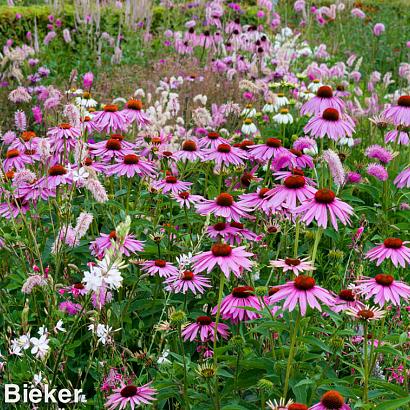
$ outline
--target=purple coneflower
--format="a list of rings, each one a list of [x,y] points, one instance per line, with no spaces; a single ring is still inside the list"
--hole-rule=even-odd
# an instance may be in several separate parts
[[[224,144],[229,144],[228,140],[222,137],[221,137],[219,133],[212,131],[208,131],[210,132],[207,132],[205,136],[204,136],[198,140],[198,145],[202,148],[209,148],[215,150],[216,150],[219,145]]]
[[[306,271],[311,271],[316,270],[312,263],[308,261],[308,258],[301,259],[286,257],[288,258],[275,260],[270,261],[270,265],[276,268],[282,268],[283,272],[292,271],[295,276],[297,276],[302,273]]]
[[[113,104],[109,104],[104,106],[103,111],[95,112],[92,120],[96,128],[101,132],[110,133],[114,133],[118,131],[127,131],[128,122],[127,118],[123,112],[118,111],[118,106]]]
[[[286,284],[275,286],[280,289],[270,298],[270,303],[274,303],[281,300],[286,299],[283,305],[283,309],[293,311],[298,303],[302,317],[306,314],[307,306],[322,311],[322,309],[318,301],[319,300],[324,304],[330,307],[334,304],[334,297],[327,290],[316,285],[314,278],[303,275],[298,275],[294,281],[287,282]]]
[[[130,124],[135,122],[139,126],[145,126],[150,124],[150,120],[147,114],[143,112],[142,107],[143,109],[143,105],[140,100],[130,99],[126,104],[125,108],[121,112],[126,118]]]
[[[12,169],[18,170],[23,169],[25,168],[26,164],[28,164],[32,163],[32,159],[27,155],[17,149],[9,149],[6,153],[6,158],[3,162],[3,168],[6,172]]]
[[[200,150],[196,141],[192,139],[187,139],[182,145],[182,149],[174,153],[173,156],[178,160],[190,161],[193,162],[198,160],[202,160],[204,157],[204,153]]]
[[[130,154],[134,154],[132,150],[123,142],[121,138],[110,138],[110,139],[93,144],[89,144],[90,154],[95,157],[97,156],[101,157],[102,161],[106,162],[114,158],[118,158],[122,159],[126,155]]]
[[[185,294],[189,291],[196,295],[198,293],[203,294],[206,288],[211,288],[210,279],[198,274],[188,270],[182,272],[175,275],[172,275],[165,280],[164,283],[166,286],[165,290],[175,293],[181,293]]]
[[[150,185],[157,190],[161,190],[163,194],[170,192],[176,196],[179,192],[187,191],[193,183],[189,182],[180,181],[174,176],[170,175],[159,181],[155,181]]]
[[[192,204],[194,206],[199,203],[203,201],[204,199],[202,196],[198,195],[194,195],[187,191],[182,191],[177,194],[172,196],[177,202],[181,208],[185,208],[190,209]]]
[[[408,127],[410,126],[410,95],[406,95],[399,97],[396,107],[395,105],[385,110],[383,113],[386,119],[392,121],[394,125],[398,126],[401,125]]]
[[[101,233],[100,236],[90,243],[90,247],[91,253],[96,256],[100,257],[104,256],[105,250],[112,248],[112,241],[116,242],[118,238],[115,230],[108,233],[110,234]],[[136,240],[134,235],[130,234],[127,234],[119,250],[121,253],[128,257],[133,253],[139,252],[143,251],[143,242]]]
[[[357,294],[351,289],[342,289],[335,298],[334,304],[330,309],[335,312],[339,313],[348,309],[357,308],[361,309],[364,308],[364,304],[357,299]]]
[[[218,334],[225,339],[229,336],[229,329],[227,325],[220,323],[219,322],[215,333],[215,324],[210,316],[199,316],[194,323],[192,323],[184,327],[182,331],[182,335],[185,341],[194,341],[195,338],[199,337],[202,342],[214,341],[214,337],[216,332],[216,337],[218,340]]]
[[[320,402],[309,408],[309,410],[351,410],[351,407],[345,403],[343,396],[338,392],[334,390],[331,390],[322,395]]]
[[[350,309],[345,310],[345,313],[359,320],[366,321],[366,322],[376,320],[378,320],[384,317],[386,313],[386,311],[379,309],[381,308],[375,307],[371,307],[367,305],[363,307],[357,306],[359,307],[348,308]]]
[[[169,262],[161,259],[153,260],[144,262],[141,269],[145,271],[152,276],[158,275],[161,277],[167,278],[173,275],[178,275],[179,273],[178,269]]]
[[[372,261],[376,260],[376,266],[378,266],[386,259],[390,259],[395,267],[399,265],[405,268],[406,264],[410,264],[410,248],[404,245],[410,242],[404,241],[398,238],[391,238],[393,237],[385,239],[383,243],[373,248],[366,253],[366,258]]]
[[[405,187],[410,188],[410,167],[409,167],[405,169],[398,174],[394,181],[394,184],[400,189]]]
[[[73,181],[72,176],[72,172],[60,164],[56,164],[48,169],[48,176],[43,179],[43,183],[46,188],[53,189],[60,185],[67,184],[71,184]]]
[[[384,139],[385,143],[389,143],[391,142],[396,143],[400,145],[408,145],[410,141],[409,134],[405,130],[399,129],[402,127],[398,127],[397,129],[389,131],[385,134],[385,138]]]
[[[0,216],[1,216],[7,219],[16,218],[21,214],[26,214],[30,208],[30,206],[29,202],[18,198],[14,198],[10,202],[6,202],[0,203]]]
[[[351,206],[337,198],[334,192],[328,189],[319,189],[311,199],[306,201],[294,210],[294,214],[301,215],[301,221],[306,223],[308,225],[314,220],[316,220],[319,226],[326,229],[328,222],[328,214],[329,214],[331,223],[335,230],[338,230],[337,218],[345,225],[350,223],[350,217],[354,212]]]
[[[293,155],[292,162],[292,163],[294,167],[303,168],[314,168],[314,165],[313,160],[311,156],[304,153],[300,150],[298,150],[294,148],[293,148],[288,151]]]
[[[275,157],[279,154],[287,151],[282,145],[282,140],[275,138],[268,138],[263,144],[259,144],[249,147],[249,156],[254,159],[262,161],[267,161]]]
[[[335,109],[339,112],[343,112],[345,103],[340,98],[333,95],[333,91],[331,87],[327,86],[321,86],[318,90],[315,97],[314,97],[302,105],[300,113],[303,115],[313,115],[318,116],[322,114],[325,109],[329,108]]]
[[[142,159],[136,154],[127,154],[120,158],[116,158],[117,164],[110,165],[106,167],[105,172],[107,176],[115,175],[122,176],[126,176],[129,178],[134,177],[136,174],[141,177],[147,176],[152,178],[156,176],[156,171],[154,165],[149,161]]]
[[[347,136],[351,137],[354,131],[354,128],[351,121],[342,118],[338,110],[334,108],[326,108],[320,116],[316,116],[309,120],[308,124],[304,127],[304,131],[314,137],[318,138],[322,138],[326,136],[331,139],[336,141],[342,138]]]
[[[257,188],[257,192],[239,195],[240,203],[243,205],[253,210],[262,210],[266,214],[270,213],[269,199],[267,193],[271,190],[268,188]]]
[[[216,169],[220,170],[222,166],[226,166],[233,165],[237,166],[245,164],[244,163],[243,159],[247,159],[247,154],[242,150],[238,148],[232,146],[228,144],[220,144],[214,149],[209,149],[205,151],[205,155],[206,160],[211,161],[215,161]]]
[[[245,251],[245,247],[238,247],[234,248],[227,244],[219,243],[213,245],[210,251],[203,252],[193,257],[193,267],[195,274],[206,270],[209,273],[217,264],[228,279],[231,272],[237,277],[241,276],[244,270],[251,270],[252,263],[248,258],[253,256],[255,254]]]
[[[235,323],[243,321],[258,319],[261,315],[255,311],[242,309],[248,307],[261,311],[261,307],[260,302],[254,292],[254,288],[249,286],[240,286],[232,289],[231,295],[226,296],[221,303],[220,313],[223,320],[230,320]],[[216,305],[211,313],[215,315],[217,312],[217,307]]]
[[[54,152],[70,151],[75,148],[78,140],[81,135],[81,131],[77,128],[72,126],[68,123],[61,123],[56,127],[50,128],[47,133],[47,135],[50,139],[51,145]]]
[[[240,202],[235,202],[233,196],[227,193],[222,193],[213,200],[206,200],[196,205],[197,211],[200,215],[205,215],[212,214],[217,217],[224,217],[228,221],[233,220],[239,223],[241,218],[250,218],[250,216],[247,212],[251,210],[245,205]]]
[[[262,236],[255,233],[245,227],[244,224],[238,222],[232,221],[230,223],[230,227],[237,231],[233,234],[228,233],[226,237],[226,242],[233,246],[236,242],[236,244],[240,244],[243,240],[244,239],[248,241],[260,241],[262,238]]]
[[[138,387],[134,385],[122,385],[122,387],[117,389],[113,389],[114,393],[109,396],[107,401],[104,406],[110,410],[114,410],[118,407],[121,409],[125,409],[129,403],[132,410],[137,406],[150,404],[151,402],[155,400],[154,395],[157,394],[157,391],[151,387],[151,382],[142,386]]]
[[[219,237],[225,239],[237,233],[237,230],[230,225],[229,223],[223,222],[219,222],[215,224],[208,226],[207,231],[208,236],[213,239],[217,239]]]
[[[388,274],[379,274],[372,278],[365,278],[356,281],[358,294],[363,295],[366,300],[367,300],[374,296],[374,301],[382,307],[389,301],[394,305],[400,306],[400,297],[407,301],[410,297],[410,286],[403,282],[395,280],[393,276]]]

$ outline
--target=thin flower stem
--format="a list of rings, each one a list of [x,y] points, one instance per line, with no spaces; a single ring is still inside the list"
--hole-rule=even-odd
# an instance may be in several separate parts
[[[287,395],[289,383],[290,374],[292,369],[292,364],[296,347],[297,335],[300,319],[300,313],[298,310],[292,335],[287,365],[285,379],[283,394],[282,396],[286,399]]]
[[[297,258],[298,254],[299,235],[300,233],[300,223],[299,218],[296,218],[295,236],[294,249],[294,258]]]
[[[367,320],[364,324],[364,341],[363,339],[364,347],[364,379],[363,398],[363,402],[366,404],[368,401],[368,387],[369,367],[368,346],[368,324]]]
[[[311,258],[312,262],[312,265],[314,265],[316,258],[318,247],[321,238],[322,230],[322,229],[318,227],[318,228],[315,235],[315,240],[312,252],[312,256]]]

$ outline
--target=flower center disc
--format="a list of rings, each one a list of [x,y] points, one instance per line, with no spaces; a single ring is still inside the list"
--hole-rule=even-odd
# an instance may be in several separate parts
[[[357,315],[361,318],[365,320],[366,320],[370,319],[374,317],[374,312],[370,310],[366,309],[361,309],[363,310],[358,311]]]
[[[394,279],[393,276],[386,274],[379,274],[375,276],[375,281],[380,285],[388,287],[389,286],[393,283]]]
[[[70,129],[71,127],[72,126],[68,123],[61,123],[59,126],[60,129]]]
[[[268,147],[275,148],[280,148],[282,145],[281,140],[280,140],[276,138],[268,138],[265,143]]]
[[[227,207],[229,207],[233,205],[234,201],[232,195],[231,195],[227,193],[222,193],[216,197],[216,204],[220,206]]]
[[[221,231],[225,230],[226,226],[227,225],[223,222],[219,222],[214,225],[214,229],[219,232],[220,231]]]
[[[8,151],[7,150],[6,157],[8,159],[18,157],[20,153],[17,149],[12,149]]]
[[[403,243],[403,242],[401,239],[397,238],[388,238],[384,240],[384,246],[388,248],[394,249],[398,249],[402,247]]]
[[[184,151],[193,152],[197,150],[197,146],[195,142],[192,140],[188,140],[184,142],[182,148]]]
[[[232,293],[232,295],[236,297],[237,298],[246,298],[253,295],[254,289],[253,287],[247,286],[239,286],[241,287],[237,287],[233,288]]]
[[[299,275],[301,276],[296,277],[294,281],[294,283],[295,287],[299,290],[308,290],[312,289],[315,285],[315,280],[311,277],[303,275]]]
[[[62,165],[56,165],[49,168],[48,175],[51,176],[57,176],[64,175],[68,172],[67,171]]]
[[[117,151],[121,150],[121,141],[116,139],[110,138],[106,143],[106,149],[110,150]]]
[[[185,200],[188,199],[190,194],[188,193],[190,192],[184,191],[186,192],[181,192],[179,193],[179,197]]]
[[[191,271],[187,270],[183,272],[183,275],[181,279],[187,281],[192,281],[194,277],[194,273]]]
[[[334,192],[328,189],[320,189],[322,190],[318,190],[315,194],[315,200],[319,203],[324,204],[328,204],[332,203],[335,199],[336,196]]]
[[[331,87],[327,86],[322,86],[318,89],[317,93],[317,97],[324,98],[332,98],[333,96],[333,92]]]
[[[306,405],[297,403],[292,403],[294,404],[290,404],[287,408],[289,410],[308,410],[308,407]]]
[[[231,152],[231,146],[228,144],[222,144],[218,145],[217,151],[221,153],[227,153]]]
[[[114,230],[110,232],[109,237],[109,238],[114,240],[115,242],[117,238],[117,236],[116,231]]]
[[[323,395],[321,399],[321,403],[328,409],[335,410],[342,408],[344,404],[344,400],[342,396],[336,391],[332,390],[327,392]]]
[[[109,104],[104,106],[104,111],[107,112],[114,112],[118,111],[118,106],[114,104]]]
[[[271,287],[268,292],[268,295],[271,296],[277,293],[280,289],[280,288],[275,287]]]
[[[303,176],[295,175],[290,175],[292,176],[288,176],[284,181],[284,184],[287,188],[292,189],[297,189],[301,188],[305,186],[305,179]]]
[[[238,229],[242,229],[244,228],[244,224],[237,222],[233,221],[231,222],[230,223],[231,227],[237,228]]]
[[[296,266],[300,265],[301,261],[299,259],[295,258],[289,258],[289,257],[285,259],[285,263],[290,266]]]
[[[213,256],[218,257],[225,257],[230,256],[232,252],[232,248],[227,244],[214,244],[211,249]]]
[[[139,100],[132,99],[128,101],[126,105],[128,109],[139,110],[141,110],[143,106],[142,102]]]
[[[206,316],[200,316],[196,318],[196,323],[202,325],[210,325],[212,323],[212,319],[210,317]]]
[[[35,132],[31,131],[24,131],[21,136],[21,137],[23,140],[23,141],[27,142],[29,141],[36,136]]]
[[[348,289],[343,289],[345,290],[341,290],[338,295],[340,299],[345,300],[343,301],[354,302],[355,300],[355,298],[353,293],[352,290]]]
[[[410,96],[408,95],[404,95],[406,96],[401,96],[398,100],[398,105],[404,107],[410,107]]]
[[[125,137],[123,135],[119,134],[112,134],[111,137],[111,139],[122,141]]]
[[[216,132],[212,132],[212,131],[208,133],[208,138],[212,140],[214,140],[218,139],[220,135],[218,135],[220,134]]]
[[[166,182],[167,183],[172,184],[176,184],[177,182],[177,178],[174,176],[168,176],[165,178]]]
[[[138,391],[138,389],[137,387],[133,385],[130,385],[123,388],[120,393],[122,397],[127,398],[128,398],[132,397],[136,395]]]
[[[162,268],[164,268],[166,266],[166,262],[165,260],[157,259],[159,260],[155,260],[154,265],[155,263],[155,266]]]
[[[128,154],[124,156],[124,164],[129,165],[134,165],[139,163],[139,157],[137,155],[133,154]]]
[[[267,191],[268,193],[270,189],[268,188],[262,188],[259,192],[258,196],[260,197],[258,198],[264,199],[267,193]]]
[[[325,109],[322,115],[322,118],[328,121],[330,121],[335,122],[339,120],[339,113],[337,109],[332,108],[328,108],[326,109]]]
[[[239,148],[246,151],[249,149],[247,148],[256,144],[253,141],[249,140],[244,140],[239,144]]]
[[[292,148],[291,150],[290,148],[290,152],[298,157],[301,157],[303,155],[302,151],[298,150]]]

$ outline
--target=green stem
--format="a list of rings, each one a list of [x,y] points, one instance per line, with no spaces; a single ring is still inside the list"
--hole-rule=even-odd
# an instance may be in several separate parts
[[[321,238],[322,230],[322,229],[318,227],[317,232],[316,230],[314,245],[313,247],[311,261],[312,259],[312,264],[313,266],[316,258],[318,246]]]
[[[369,367],[368,346],[368,324],[369,323],[365,322],[364,327],[364,341],[363,339],[364,347],[364,381],[363,398],[363,402],[366,404],[368,401],[368,387]]]
[[[290,374],[292,369],[292,364],[294,356],[296,345],[297,334],[300,320],[300,315],[299,311],[298,311],[291,339],[290,349],[288,359],[285,378],[284,389],[282,397],[283,396],[286,400],[288,390]]]
[[[295,234],[294,251],[294,258],[297,258],[298,254],[298,247],[299,239],[300,229],[300,225],[299,218],[297,218],[296,221]]]

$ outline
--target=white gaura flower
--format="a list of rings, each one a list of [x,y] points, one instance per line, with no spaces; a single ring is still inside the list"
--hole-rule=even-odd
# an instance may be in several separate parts
[[[73,170],[72,173],[73,181],[77,183],[81,186],[84,184],[89,176],[89,173],[85,167],[80,167],[80,168]]]
[[[43,378],[42,377],[42,372],[37,373],[39,374],[34,374],[33,379],[32,385],[35,386],[41,384]]]
[[[101,270],[101,268],[92,264],[89,264],[89,271],[84,271],[84,276],[82,281],[85,285],[86,290],[88,291],[92,291],[96,292],[101,288],[103,280]]]
[[[338,141],[338,145],[347,145],[349,147],[353,147],[355,145],[355,141],[354,138],[347,136],[342,138]]]
[[[43,359],[46,355],[49,349],[49,344],[48,346],[49,341],[46,334],[44,334],[39,338],[34,337],[30,338],[30,341],[32,345],[31,352],[34,355],[38,358]]]
[[[288,109],[284,108],[280,109],[279,113],[272,117],[273,121],[274,121],[279,124],[289,124],[293,123],[293,116],[290,114]]]
[[[60,319],[57,323],[55,327],[54,326],[54,331],[55,333],[62,332],[66,332],[66,330],[63,326],[63,321]]]
[[[246,119],[245,119],[241,129],[242,133],[246,135],[249,135],[257,133],[257,128],[253,122],[252,119],[248,118]]]
[[[170,356],[170,351],[167,349],[162,352],[163,353],[159,357],[157,361],[158,365],[166,365],[171,364],[171,362],[168,358],[169,354]]]
[[[23,350],[27,350],[30,346],[30,334],[28,333],[27,335],[23,335],[19,337],[12,340],[10,350],[9,349],[10,354],[20,356],[22,355],[21,351]]]
[[[88,326],[88,330],[89,330],[98,337],[98,343],[105,345],[113,340],[111,335],[112,331],[112,327],[103,324],[97,323],[99,324],[91,324]],[[116,329],[119,330],[121,329]]]
[[[125,268],[126,264],[122,263],[121,260],[115,260],[112,262],[110,257],[110,253],[108,251],[105,255],[104,259],[98,262],[98,267],[100,270],[103,282],[111,289],[117,289],[122,286],[122,281],[123,279],[121,275],[120,269]]]

